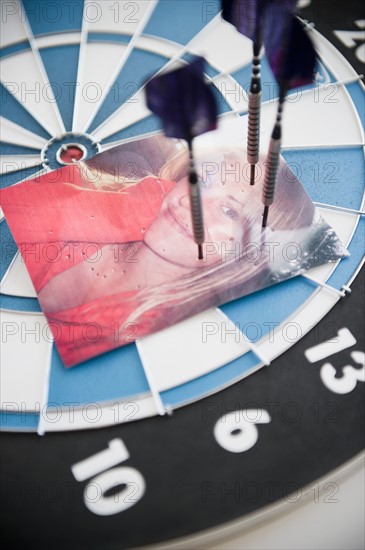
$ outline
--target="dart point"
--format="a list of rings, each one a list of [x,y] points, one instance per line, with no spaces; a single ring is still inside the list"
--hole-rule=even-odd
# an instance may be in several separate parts
[[[198,259],[201,260],[203,259],[203,251],[202,244],[198,244]]]
[[[251,164],[250,171],[250,185],[254,185],[255,181],[255,164]]]
[[[265,206],[263,216],[262,226],[264,229],[267,225],[268,216],[269,210],[269,206]]]

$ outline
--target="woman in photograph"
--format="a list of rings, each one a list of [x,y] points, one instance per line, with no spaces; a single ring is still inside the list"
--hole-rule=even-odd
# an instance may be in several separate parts
[[[138,147],[135,152],[121,150],[100,155],[91,161],[71,167],[54,185],[38,183],[38,201],[28,200],[33,206],[33,237],[28,236],[26,245],[40,243],[39,262],[23,248],[22,253],[33,280],[41,306],[52,328],[58,349],[66,366],[70,366],[173,324],[210,307],[224,303],[300,273],[309,267],[331,261],[343,255],[344,250],[335,250],[338,240],[326,223],[315,219],[315,208],[292,173],[283,164],[278,182],[276,200],[270,211],[269,229],[261,230],[261,183],[251,187],[245,177],[244,151],[210,151],[197,156],[197,170],[201,186],[205,231],[204,260],[198,260],[192,232],[187,172],[188,160],[186,149],[175,141],[173,150],[161,152],[163,138],[149,138],[153,148],[149,156]],[[37,240],[34,227],[49,227],[47,240],[40,230]],[[327,242],[327,257],[315,253]],[[52,213],[46,203],[56,205]],[[160,147],[160,155],[156,155],[156,147]],[[115,163],[109,156],[115,154]]]

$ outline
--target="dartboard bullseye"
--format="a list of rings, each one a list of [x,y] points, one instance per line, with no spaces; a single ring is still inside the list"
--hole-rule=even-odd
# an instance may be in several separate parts
[[[125,548],[169,541],[257,513],[287,498],[293,499],[310,484],[357,457],[363,447],[364,332],[363,328],[364,184],[364,87],[358,75],[363,70],[364,22],[359,2],[327,3],[302,2],[301,18],[320,55],[314,84],[292,91],[287,95],[283,125],[282,156],[324,218],[335,230],[351,256],[232,302],[69,369],[64,368],[23,261],[4,217],[0,224],[1,240],[2,364],[1,368],[2,482],[6,542],[43,548]],[[248,123],[248,96],[252,67],[252,42],[220,17],[220,2],[197,0],[72,1],[3,0],[1,41],[2,111],[1,160],[2,188],[109,151],[112,159],[114,146],[123,145],[134,163],[133,143],[141,138],[159,135],[160,121],[146,108],[144,90],[145,82],[164,68],[179,68],[194,55],[205,55],[206,78],[217,99],[220,129],[239,126],[244,144]],[[261,62],[262,99],[261,148],[267,151],[279,92],[264,53]],[[36,247],[26,253],[42,254]],[[152,156],[146,145],[145,159]],[[22,530],[16,523],[23,517]],[[59,252],[49,247],[49,255]]]
[[[69,132],[60,137],[52,138],[44,147],[41,152],[41,158],[42,164],[45,169],[49,168],[53,170],[60,168],[65,165],[80,161],[92,157],[100,151],[100,146],[94,141],[92,137],[86,134],[80,134]]]

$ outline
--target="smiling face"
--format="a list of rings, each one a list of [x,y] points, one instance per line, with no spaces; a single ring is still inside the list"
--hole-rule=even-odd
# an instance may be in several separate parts
[[[205,232],[204,255],[203,261],[197,259],[197,246],[194,241],[193,237],[189,195],[189,186],[187,177],[182,178],[165,198],[158,216],[146,233],[144,241],[148,247],[161,257],[171,262],[185,267],[200,268],[215,265],[223,261],[231,259],[234,252],[237,256],[242,248],[242,242],[249,242],[251,221],[252,215],[259,219],[259,205],[254,188],[250,186],[241,171],[245,165],[244,161],[236,155],[228,155],[224,156],[217,154],[203,157],[197,161],[197,171],[200,181]]]

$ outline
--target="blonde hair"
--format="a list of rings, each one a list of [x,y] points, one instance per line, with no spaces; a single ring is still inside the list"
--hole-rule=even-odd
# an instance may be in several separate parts
[[[83,186],[80,188],[87,188],[102,191],[113,191],[121,193],[125,193],[127,189],[131,186],[137,185],[139,183],[140,179],[127,174],[112,174],[104,171],[97,167],[83,161],[80,161],[74,164],[77,171],[78,171],[83,182]]]

